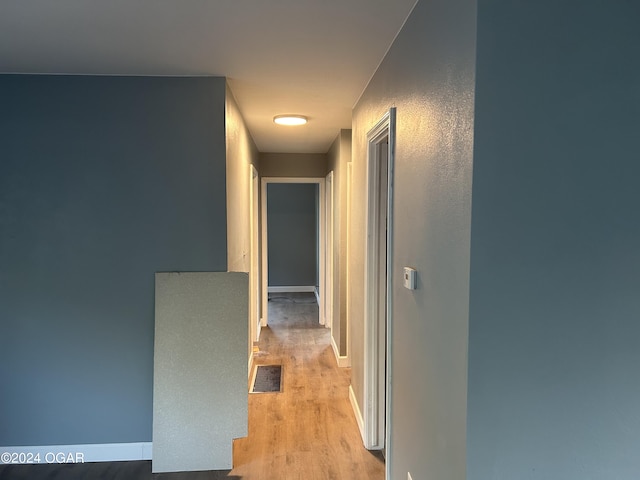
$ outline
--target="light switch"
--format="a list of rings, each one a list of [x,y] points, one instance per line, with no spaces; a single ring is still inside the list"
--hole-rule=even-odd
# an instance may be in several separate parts
[[[404,287],[411,290],[415,290],[417,285],[417,271],[410,267],[404,267]]]

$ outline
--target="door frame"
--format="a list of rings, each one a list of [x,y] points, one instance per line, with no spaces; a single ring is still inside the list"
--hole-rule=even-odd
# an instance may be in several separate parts
[[[325,273],[327,280],[325,290],[325,326],[329,328],[333,331],[334,307],[334,268],[335,264],[334,239],[335,230],[334,219],[334,174],[331,170],[325,178],[325,233],[326,237],[325,244]]]
[[[351,276],[352,276],[350,264],[351,256],[351,229],[350,229],[352,214],[352,202],[353,190],[352,186],[353,178],[353,161],[347,162],[346,177],[346,224],[347,226],[345,234],[346,238],[346,257],[340,260],[345,267],[345,281],[346,309],[345,313],[346,333],[346,364],[343,366],[351,367],[351,318],[350,314],[351,310],[351,300],[352,296],[351,289]]]
[[[249,168],[249,178],[250,234],[250,307],[250,330],[250,352],[252,352],[253,342],[259,339],[261,324],[261,292],[262,292],[260,280],[260,251],[259,246],[260,240],[259,217],[260,213],[259,204],[259,177],[258,172],[254,165],[250,163]]]
[[[325,326],[325,297],[327,289],[326,284],[327,281],[325,271],[326,256],[325,211],[325,177],[261,177],[261,203],[260,207],[261,215],[261,251],[262,255],[261,276],[262,296],[261,327],[268,326],[268,232],[267,209],[267,185],[270,183],[309,183],[318,184],[319,196],[318,200],[319,206],[319,260],[318,258],[320,296],[318,296],[319,310],[319,323]]]
[[[366,449],[385,449],[389,458],[389,428],[391,389],[390,377],[391,365],[392,310],[393,264],[392,260],[393,242],[393,180],[394,176],[396,111],[391,107],[367,134],[367,144],[366,187],[367,191],[366,218],[365,261],[364,348],[364,395],[363,438]],[[388,138],[387,166],[387,226],[380,225],[380,192],[376,187],[380,174],[380,158],[379,145]],[[386,228],[386,273],[380,271],[378,256],[378,238],[382,228]],[[382,276],[386,275],[386,312],[380,311],[376,287]],[[386,333],[386,341],[381,352],[381,335],[383,328]],[[386,362],[386,368],[382,368],[382,362]]]

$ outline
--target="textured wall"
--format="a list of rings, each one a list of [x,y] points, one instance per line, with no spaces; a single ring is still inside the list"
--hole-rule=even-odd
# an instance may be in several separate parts
[[[224,78],[168,78],[29,76],[0,76],[0,320],[2,343],[0,350],[0,445],[40,445],[151,441],[154,307],[154,273],[159,270],[226,270],[226,247],[224,117]]]
[[[477,480],[504,478],[577,479],[637,479],[640,471],[640,375],[640,321],[640,206],[638,133],[640,129],[640,35],[637,24],[640,8],[637,2],[618,1],[602,2],[513,1],[479,1],[472,242],[469,363],[468,479]]]
[[[397,133],[393,236],[393,308],[391,370],[393,381],[391,393],[391,444],[387,458],[393,479],[405,479],[409,470],[414,479],[465,479],[468,298],[475,52],[475,2],[471,0],[420,0],[354,110],[353,143],[353,211],[350,235],[350,281],[352,295],[350,320],[352,355],[352,381],[358,402],[363,407],[363,300],[364,256],[366,184],[366,134],[390,107],[397,106]],[[418,288],[414,291],[403,289],[401,268],[406,265],[418,270]]]
[[[250,222],[256,220],[251,218],[250,201],[250,164],[258,168],[258,151],[245,123],[231,90],[227,84],[226,89],[225,114],[226,163],[227,221],[228,271],[243,272],[250,272],[251,266],[251,236]],[[250,296],[251,307],[255,317],[260,317],[259,313],[260,295],[255,292],[260,289],[260,281],[257,277],[250,280],[250,289],[254,288],[254,294]],[[251,357],[253,338],[247,338],[247,358]],[[259,218],[259,209],[253,214]],[[257,288],[252,287],[255,281]],[[252,331],[251,336],[256,336]]]
[[[315,286],[318,267],[316,257],[316,241],[318,229],[315,207],[317,185],[312,183],[301,184],[285,183],[268,183],[267,188],[268,253],[268,266],[269,286]]]
[[[153,420],[153,472],[176,472],[232,469],[232,439],[246,436],[248,417],[247,361],[244,349],[248,335],[248,274],[229,272],[176,272],[156,274],[155,307],[155,334]]]

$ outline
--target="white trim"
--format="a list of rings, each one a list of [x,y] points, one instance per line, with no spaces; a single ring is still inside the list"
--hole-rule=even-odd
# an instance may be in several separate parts
[[[66,460],[71,458],[75,461],[68,463],[82,463],[128,461],[147,460],[152,460],[152,442],[139,442],[133,443],[91,444],[66,445],[34,446],[0,447],[0,452],[11,454],[24,454],[34,458],[39,455],[39,464],[56,463],[66,463],[58,461],[64,456]],[[0,465],[4,465],[12,463],[1,460]]]
[[[262,178],[260,191],[261,199],[260,205],[261,225],[261,236],[260,240],[261,248],[261,287],[262,291],[261,298],[262,303],[261,314],[261,327],[267,326],[268,318],[267,319],[268,311],[268,275],[267,224],[266,226],[267,212],[266,208],[267,202],[267,183],[264,178]]]
[[[248,377],[251,378],[252,370],[254,369],[255,359],[253,348],[253,345],[251,351],[249,358],[248,367]]]
[[[325,292],[325,242],[326,242],[324,225],[325,221],[325,209],[324,205],[325,201],[325,178],[321,177],[261,177],[261,203],[260,207],[262,224],[261,231],[262,263],[261,273],[262,291],[262,310],[261,327],[268,326],[268,253],[267,210],[267,185],[270,183],[313,183],[319,185],[319,234],[320,242],[319,275],[320,286],[321,292]],[[319,299],[319,323],[324,325],[324,299],[322,294]]]
[[[346,272],[346,315],[345,319],[346,325],[346,355],[348,364],[351,365],[351,293],[351,287],[350,283],[351,275],[350,271],[351,269],[350,265],[351,253],[350,241],[352,197],[353,162],[347,162],[347,203],[346,214],[347,218],[346,239],[346,258],[341,260],[345,266]]]
[[[365,241],[365,289],[364,316],[365,320],[364,365],[364,444],[367,449],[380,449],[388,447],[389,431],[388,426],[390,407],[389,403],[390,379],[389,373],[391,369],[389,347],[391,341],[392,291],[393,268],[392,261],[393,221],[393,169],[395,149],[395,108],[391,108],[367,134],[367,193]],[[387,179],[386,272],[386,321],[384,325],[380,325],[381,314],[377,289],[382,273],[379,264],[379,235],[383,230],[380,224],[379,189],[378,183],[381,175],[379,159],[379,144],[386,138],[388,139],[387,156]],[[386,341],[384,345],[385,364],[380,357],[380,348],[381,336],[386,330]],[[386,363],[384,379],[381,378],[381,370]]]
[[[250,215],[249,222],[250,244],[250,271],[249,318],[249,348],[251,349],[254,341],[258,341],[261,327],[260,322],[261,295],[259,251],[259,216],[260,212],[259,207],[259,176],[257,170],[253,164],[249,164],[249,210]]]
[[[249,377],[248,389],[248,393],[251,393],[251,391],[255,382],[255,380],[257,373],[257,367],[258,365],[252,363],[252,364]]]
[[[385,460],[385,478],[391,478],[392,461],[391,426],[392,382],[391,383],[392,362],[391,350],[393,331],[393,266],[394,225],[393,220],[395,166],[396,136],[396,108],[392,107],[389,111],[389,124],[388,128],[389,136],[388,175],[388,232],[389,232],[387,244],[388,253],[387,262],[388,282],[387,286],[388,296],[387,301],[386,348],[386,364],[385,387],[386,397],[385,426],[385,448],[384,452]]]
[[[334,273],[334,191],[334,175],[332,170],[325,177],[325,231],[326,238],[324,239],[325,247],[325,271],[326,279],[324,292],[325,304],[324,314],[326,327],[333,331],[334,301],[334,291],[333,287]]]
[[[316,293],[316,287],[314,286],[268,286],[268,293]]]
[[[337,345],[333,336],[330,336],[331,340],[331,345],[337,362],[338,366],[342,368],[349,367],[350,365],[348,356],[341,356],[339,353],[339,349]]]
[[[326,262],[327,249],[326,226],[326,202],[325,198],[326,192],[326,185],[324,177],[319,185],[319,223],[318,227],[319,249],[319,277],[320,289],[319,293],[320,297],[319,310],[319,322],[322,326],[326,324],[326,301],[327,285]]]
[[[318,289],[318,287],[314,287],[314,291],[318,305],[320,305],[321,301],[320,299],[320,295]]]
[[[357,400],[355,393],[353,389],[352,385],[349,385],[349,398],[354,414],[361,436],[364,438],[364,420],[360,409]]]

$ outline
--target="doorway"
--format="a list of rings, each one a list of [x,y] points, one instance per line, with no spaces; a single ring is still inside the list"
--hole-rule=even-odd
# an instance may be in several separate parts
[[[391,332],[392,296],[392,261],[393,165],[395,146],[395,109],[390,109],[368,133],[366,231],[365,274],[365,370],[364,387],[365,405],[363,434],[365,447],[371,450],[388,450],[389,373],[390,365],[389,349]]]
[[[286,177],[262,177],[261,182],[261,218],[262,222],[261,237],[262,256],[261,283],[262,309],[261,328],[268,325],[269,262],[268,257],[269,250],[268,233],[268,184],[318,184],[318,243],[317,254],[318,276],[318,290],[317,295],[319,307],[319,322],[324,325],[326,317],[326,293],[328,289],[328,278],[326,274],[326,250],[325,225],[326,219],[325,178],[307,177],[300,178]]]

